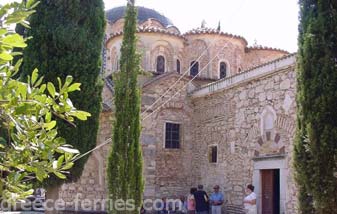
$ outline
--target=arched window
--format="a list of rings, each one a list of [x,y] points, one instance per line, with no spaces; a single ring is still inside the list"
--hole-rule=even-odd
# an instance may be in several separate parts
[[[263,123],[264,127],[264,130],[267,131],[271,131],[274,127],[274,114],[273,116],[272,112],[267,112],[264,116],[264,125]]]
[[[176,64],[177,67],[176,68],[178,73],[180,74],[181,70],[180,72],[180,61],[181,60],[177,59]]]
[[[194,77],[195,76],[199,73],[199,63],[195,61],[192,61],[190,65],[190,75]]]
[[[263,136],[265,135],[267,141],[270,141],[275,133],[274,132],[276,118],[276,114],[274,110],[271,106],[266,106],[266,107],[263,111],[261,116],[261,136]]]
[[[163,56],[159,56],[157,57],[156,66],[156,72],[159,73],[164,73],[165,71],[165,58]]]
[[[225,62],[220,62],[219,71],[220,75],[220,79],[222,79],[226,77],[227,73],[227,66]]]

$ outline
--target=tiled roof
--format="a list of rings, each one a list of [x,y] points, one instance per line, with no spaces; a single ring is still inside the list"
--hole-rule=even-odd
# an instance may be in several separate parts
[[[259,46],[255,46],[247,47],[246,51],[247,50],[268,50],[275,51],[284,52],[285,54],[289,54],[289,52],[285,50],[281,49],[275,48],[265,46],[257,45]]]
[[[157,27],[150,26],[146,26],[144,27],[140,26],[138,27],[137,28],[137,33],[158,33],[165,34],[182,38],[183,39],[187,39],[184,36],[178,33],[172,32],[167,29],[165,29]],[[112,38],[123,35],[123,31],[118,31],[120,32],[117,32],[110,34],[109,41]]]
[[[227,37],[231,37],[243,40],[247,46],[247,44],[248,44],[245,38],[241,36],[228,33],[223,32],[213,28],[209,28],[205,27],[206,28],[196,28],[189,31],[182,35],[186,36],[189,35],[207,34],[215,34],[222,35]]]

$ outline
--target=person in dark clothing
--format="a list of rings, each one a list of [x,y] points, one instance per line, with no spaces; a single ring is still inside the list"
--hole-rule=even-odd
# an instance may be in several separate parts
[[[207,194],[203,189],[203,185],[198,185],[198,189],[195,193],[194,191],[194,195],[196,206],[196,213],[199,214],[208,214],[209,212],[209,198]]]

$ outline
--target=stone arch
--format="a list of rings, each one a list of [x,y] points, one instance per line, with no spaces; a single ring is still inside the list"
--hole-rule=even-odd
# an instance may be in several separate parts
[[[180,72],[177,73],[183,74],[186,70],[185,71],[183,65],[184,61],[184,57],[183,52],[179,52],[178,50],[178,52],[175,59],[175,69],[177,72],[177,60],[179,60],[180,64]]]
[[[248,134],[249,141],[253,142],[254,152],[254,156],[257,157],[267,155],[273,155],[284,154],[288,152],[287,150],[291,148],[291,144],[295,133],[295,123],[294,118],[286,115],[281,114],[277,114],[275,110],[270,106],[266,106],[261,113],[260,118],[259,124],[255,124],[258,131],[254,134]]]
[[[275,121],[277,120],[277,116],[275,111],[272,106],[267,105],[263,110],[261,114],[260,120],[260,124],[261,136],[265,134],[263,133],[267,130],[271,130],[273,129],[275,125]]]
[[[220,76],[221,63],[225,63],[226,67],[226,77],[232,76],[231,75],[231,66],[228,60],[223,58],[221,59],[219,59],[218,64],[218,69],[217,67],[218,75],[218,79],[222,78]]]
[[[166,61],[165,56],[161,55],[158,55],[156,59],[156,68],[155,72],[161,74],[165,72],[166,72]]]
[[[151,54],[151,61],[150,59],[151,69],[152,71],[156,71],[156,65],[157,57],[161,55],[165,58],[166,67],[166,71],[173,71],[174,69],[174,63],[175,65],[173,58],[173,49],[169,43],[165,41],[155,42],[155,46],[152,46],[150,56]]]
[[[212,74],[209,74],[214,78],[218,78],[218,70],[219,64],[222,60],[226,62],[228,67],[229,67],[230,75],[233,75],[235,72],[232,71],[236,68],[235,61],[232,61],[237,57],[235,54],[235,50],[234,52],[235,47],[233,44],[228,41],[224,40],[219,40],[215,42],[210,51],[211,52],[213,56],[217,56],[213,63],[211,63],[211,70]]]
[[[200,74],[199,76],[203,78],[210,78],[209,73],[209,65],[206,65],[209,63],[210,57],[210,56],[207,43],[203,40],[199,39],[198,39],[191,41],[191,42],[185,49],[186,62],[185,63],[185,69],[183,70],[190,70],[189,68],[191,64],[192,61],[198,61],[199,63],[199,68]]]

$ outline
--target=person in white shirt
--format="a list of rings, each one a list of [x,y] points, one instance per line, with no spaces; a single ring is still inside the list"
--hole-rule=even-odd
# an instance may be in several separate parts
[[[254,186],[252,184],[248,184],[250,185],[247,185],[246,192],[247,196],[245,197],[243,203],[244,201],[244,206],[246,213],[247,214],[257,214],[256,201],[256,194],[254,192]]]

